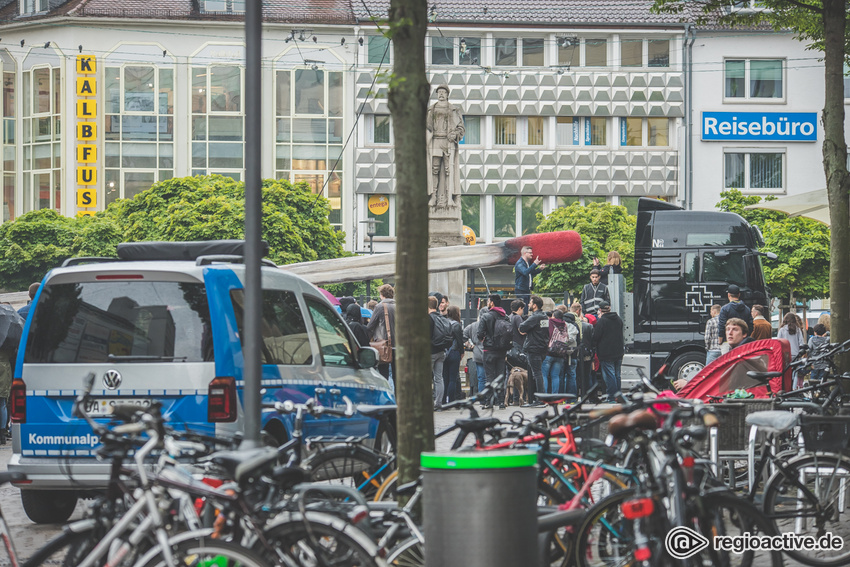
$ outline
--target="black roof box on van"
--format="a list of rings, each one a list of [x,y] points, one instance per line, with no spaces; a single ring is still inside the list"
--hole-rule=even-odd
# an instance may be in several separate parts
[[[211,241],[183,242],[142,242],[122,243],[117,246],[117,255],[121,260],[132,261],[193,261],[202,256],[244,256],[245,240],[215,240]],[[261,256],[267,256],[270,247],[266,241],[262,241]]]

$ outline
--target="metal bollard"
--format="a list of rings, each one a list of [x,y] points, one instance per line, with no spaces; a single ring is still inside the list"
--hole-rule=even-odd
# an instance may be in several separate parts
[[[537,530],[537,454],[529,451],[498,452],[488,451],[468,453],[423,453],[420,460],[423,471],[423,513],[425,540],[425,567],[512,567],[538,565]]]

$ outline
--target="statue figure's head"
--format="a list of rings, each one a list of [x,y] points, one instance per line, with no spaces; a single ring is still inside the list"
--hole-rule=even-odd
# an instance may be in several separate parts
[[[447,100],[450,91],[448,85],[442,84],[437,87],[436,92],[439,101],[443,101]]]

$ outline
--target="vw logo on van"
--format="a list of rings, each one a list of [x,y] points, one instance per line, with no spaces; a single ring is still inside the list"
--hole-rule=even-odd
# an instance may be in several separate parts
[[[117,370],[111,369],[106,371],[103,377],[103,382],[106,388],[110,390],[116,390],[120,385],[122,381],[122,376]]]

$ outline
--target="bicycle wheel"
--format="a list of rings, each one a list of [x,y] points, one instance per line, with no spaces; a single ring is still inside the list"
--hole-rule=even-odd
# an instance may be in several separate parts
[[[53,538],[40,548],[28,559],[22,563],[22,567],[54,566],[71,567],[76,567],[98,542],[94,536],[92,530],[77,532],[66,530]]]
[[[306,517],[298,513],[281,513],[272,520],[272,525],[265,529],[264,535],[271,545],[278,557],[271,558],[276,564],[281,554],[296,559],[297,564],[307,566],[320,565],[328,567],[377,567],[384,564],[376,559],[378,551],[374,542],[355,526],[340,518],[326,514],[308,512]],[[262,550],[264,556],[273,552],[268,550]],[[254,551],[261,552],[256,545]]]
[[[341,484],[353,487],[362,492],[367,499],[373,499],[385,478],[391,473],[390,464],[379,455],[358,445],[334,445],[319,451],[304,461],[303,465],[310,475],[310,481],[315,482],[326,481],[335,484]]]
[[[401,542],[390,551],[387,558],[387,564],[396,567],[424,567],[425,563],[424,554],[424,545],[416,538],[412,537]]]
[[[171,550],[176,566],[193,567],[207,566],[212,567],[271,567],[272,563],[268,562],[260,555],[238,544],[217,539],[212,539],[208,534],[194,538],[172,543]],[[168,564],[160,553],[145,563],[143,567],[166,567]]]
[[[389,474],[381,484],[374,497],[374,501],[396,501],[396,488],[398,481],[398,470],[396,469]]]
[[[633,522],[626,520],[622,516],[620,507],[623,502],[634,497],[634,489],[627,489],[615,493],[601,500],[592,507],[576,532],[575,553],[575,565],[599,567],[604,566],[621,566],[633,563],[634,539]]]
[[[764,493],[764,514],[775,523],[780,533],[791,532],[800,535],[809,535],[819,538],[828,533],[843,538],[845,543],[842,549],[822,549],[807,551],[787,551],[788,555],[797,561],[808,565],[823,566],[847,565],[850,560],[850,512],[847,507],[850,496],[850,460],[834,454],[805,454],[784,463],[788,476],[778,469],[768,481]],[[801,486],[805,486],[811,496],[802,491]]]

